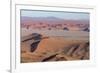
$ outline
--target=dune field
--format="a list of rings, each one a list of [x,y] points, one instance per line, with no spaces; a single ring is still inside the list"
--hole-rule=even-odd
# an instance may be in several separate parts
[[[89,32],[81,32],[77,31],[71,32],[70,31],[68,32],[69,31],[65,32],[64,33],[63,32],[64,36],[59,36],[59,33],[57,37],[55,33],[55,37],[53,33],[53,37],[52,35],[46,36],[48,35],[43,35],[42,33],[42,38],[40,42],[38,43],[37,48],[34,49],[37,49],[33,52],[30,52],[30,49],[32,49],[30,45],[36,40],[32,39],[24,42],[21,41],[21,63],[39,62],[43,62],[56,61],[67,61],[82,60],[89,60],[90,56],[89,55]],[[22,40],[28,38],[32,36],[28,34],[26,36],[25,34],[22,38],[21,36]],[[68,34],[72,35],[71,36],[67,35],[66,36],[65,33]],[[39,31],[38,33],[40,34]],[[27,31],[26,33],[28,33]],[[48,38],[45,38],[46,37]]]

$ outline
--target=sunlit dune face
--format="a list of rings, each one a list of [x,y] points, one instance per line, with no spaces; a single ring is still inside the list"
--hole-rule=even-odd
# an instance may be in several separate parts
[[[79,44],[85,41],[81,41],[77,40],[79,41],[65,39],[63,38],[56,38],[58,37],[52,38],[53,37],[46,39],[44,39],[40,42],[36,51],[36,52],[40,51],[39,52],[45,51],[49,52],[52,51],[50,52],[54,51],[52,52],[57,51],[59,51],[63,49],[64,48],[66,48],[74,44]]]

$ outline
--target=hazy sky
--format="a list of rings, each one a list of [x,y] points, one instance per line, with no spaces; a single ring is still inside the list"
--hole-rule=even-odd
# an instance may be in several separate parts
[[[75,12],[61,12],[47,11],[38,11],[32,10],[34,11],[30,10],[21,10],[21,16],[34,17],[55,17],[65,19],[76,19],[74,20],[82,19],[89,20],[89,13]]]

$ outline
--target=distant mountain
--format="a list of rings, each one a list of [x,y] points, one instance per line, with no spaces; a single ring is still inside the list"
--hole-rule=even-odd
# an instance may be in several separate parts
[[[89,21],[87,20],[69,20],[65,19],[67,20],[63,19],[54,17],[27,17],[23,16],[22,18],[21,16],[21,21],[22,23],[27,22],[31,22],[36,23],[34,22],[38,23],[36,22],[42,22],[53,23],[72,23],[77,24],[75,23],[80,24],[89,24]],[[51,21],[52,21],[53,22],[51,22]]]
[[[63,21],[65,20],[54,17],[21,17],[22,22],[37,22],[35,23],[40,22],[52,22],[50,21],[54,22]]]
[[[43,19],[54,20],[59,19],[61,18],[51,17],[53,16],[49,17],[30,17],[22,16],[21,19],[30,19],[39,20]]]

